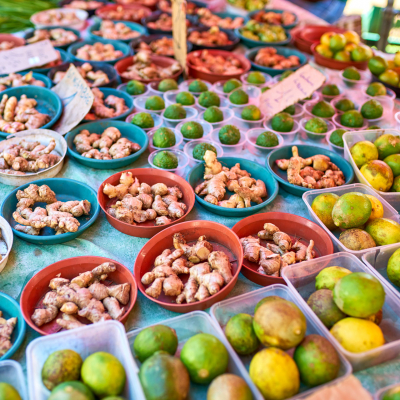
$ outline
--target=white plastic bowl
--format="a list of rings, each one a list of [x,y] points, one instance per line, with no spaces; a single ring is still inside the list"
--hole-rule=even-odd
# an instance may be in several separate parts
[[[178,157],[178,167],[174,169],[164,169],[156,166],[153,162],[154,158],[159,151],[164,151],[165,149],[161,150],[158,150],[151,153],[148,158],[148,161],[152,168],[160,169],[166,171],[172,172],[182,177],[184,177],[185,173],[185,170],[189,162],[189,159],[186,154],[181,151],[177,150],[166,150],[171,152],[174,154]]]
[[[220,102],[220,106],[217,107],[221,108],[225,108],[230,106],[230,103],[227,98],[224,97],[219,95]],[[199,99],[197,99],[197,107],[200,112],[203,111],[205,111],[208,107],[201,106],[199,103]]]
[[[280,132],[276,131],[271,128],[271,119],[268,119],[264,121],[263,125],[265,129],[275,133],[281,135],[286,143],[292,143],[296,135],[299,131],[300,129],[300,125],[298,121],[294,120],[294,123],[292,131],[288,132]]]
[[[235,107],[233,110],[234,115],[233,122],[239,129],[247,130],[255,128],[259,128],[262,127],[265,116],[261,113],[261,118],[258,120],[246,120],[241,117],[241,114],[243,110],[246,106],[241,106],[243,107]]]
[[[172,104],[176,104],[177,103],[176,98],[179,93],[182,93],[182,90],[173,90],[165,92],[164,98],[166,106],[167,107]],[[194,97],[195,103],[192,105],[185,105],[185,107],[196,107],[198,104],[198,99],[195,95]]]
[[[194,148],[197,144],[206,142],[214,146],[217,151],[217,157],[222,157],[224,153],[222,146],[216,143],[211,141],[210,138],[204,138],[204,137],[200,139],[191,140],[186,143],[184,147],[184,152],[188,158],[189,160],[189,167],[193,167],[199,163],[200,163],[204,162],[193,157],[193,150]]]
[[[209,123],[212,125],[213,129],[216,129],[228,124],[230,124],[232,119],[234,115],[233,110],[229,108],[221,108],[219,109],[223,112],[223,116],[224,118],[222,121],[214,123]],[[206,122],[208,122],[204,120],[204,116],[205,110],[198,115],[198,120],[201,120]]]
[[[139,95],[130,95],[133,99],[137,98],[138,97],[145,96],[149,96],[150,95],[150,91],[148,85],[145,85],[146,89],[145,92]],[[118,85],[116,89],[125,92],[129,95],[129,93],[127,93],[126,89],[126,85],[127,87],[128,83],[123,83],[119,85]]]
[[[312,98],[308,99],[299,100],[300,105],[301,104],[303,104],[309,101],[313,101],[315,102],[319,101],[321,97],[320,98],[320,94],[316,91],[311,95],[311,97]]]
[[[336,105],[340,100],[347,99],[353,102],[355,107],[354,109],[356,110],[360,107],[351,99],[350,99],[346,96],[339,96],[335,98],[330,102],[330,103],[335,110],[335,113],[338,114],[342,114],[345,112],[336,108]]]
[[[244,131],[239,129],[240,131],[240,139],[238,143],[234,145],[226,145],[221,143],[219,139],[219,132],[222,127],[220,128],[214,129],[211,133],[211,140],[212,142],[220,145],[223,149],[225,154],[228,155],[239,154],[243,149],[244,145],[246,142],[246,136]]]
[[[133,119],[134,115],[138,114],[142,112],[145,112],[151,115],[153,119],[154,123],[154,127],[150,128],[140,128],[142,129],[146,132],[148,132],[154,129],[156,129],[162,126],[163,122],[163,118],[158,114],[151,111],[150,113],[147,109],[146,111],[141,111],[131,114],[126,118],[125,122],[130,123],[131,123],[132,119]]]
[[[159,128],[155,129],[152,129],[152,130],[148,132],[149,142],[149,151],[151,152],[159,150],[175,150],[179,149],[179,148],[183,142],[183,137],[181,133],[177,130],[173,128],[168,127],[175,135],[176,142],[174,146],[170,147],[164,148],[157,147],[153,145],[153,137],[155,133]]]
[[[257,87],[262,88],[273,84],[273,79],[270,75],[263,72],[257,71],[259,73],[263,75],[265,79],[265,82],[261,84],[256,84],[248,82],[247,79],[250,74],[251,73],[256,71],[250,71],[240,76],[240,80],[241,80],[243,84],[248,85],[256,86]]]
[[[212,90],[220,96],[228,97],[227,96],[232,92],[226,93],[223,90],[223,88],[224,84],[229,80],[227,79],[228,80],[223,80],[215,82]]]
[[[191,120],[198,123],[203,126],[203,135],[201,139],[209,138],[210,135],[213,129],[212,125],[206,121],[204,120],[194,119],[196,120]],[[182,121],[174,128],[182,134],[181,129],[184,124],[190,121]],[[183,140],[186,144],[186,142],[190,142],[194,140],[199,140],[197,139],[190,139],[183,137]]]
[[[259,104],[259,99],[261,95],[261,91],[260,88],[252,85],[244,85],[241,87],[236,89],[229,93],[230,97],[235,91],[242,90],[248,95],[249,99],[248,103],[244,104],[236,104],[232,103],[229,99],[229,96],[228,99],[229,107],[233,108],[237,107],[241,107],[252,104],[258,106]]]
[[[9,255],[10,254],[13,243],[13,233],[11,227],[7,221],[2,217],[0,215],[0,227],[2,239],[4,240],[7,246],[7,252],[0,261],[0,272],[4,269],[7,263]]]
[[[367,71],[364,71],[358,70],[361,76],[360,80],[354,80],[343,77],[343,71],[340,72],[340,77],[345,85],[350,88],[353,89],[358,89],[362,88],[365,84],[368,84],[370,80],[370,76],[369,76]]]
[[[182,91],[187,91],[194,95],[198,97],[203,92],[193,92],[189,91],[189,86],[192,81],[197,80],[195,79],[189,79],[191,80],[186,80],[182,82],[179,86],[179,89]],[[212,91],[212,87],[213,87],[212,83],[208,82],[204,80],[200,80],[203,82],[207,85],[208,89],[208,91]]]
[[[349,129],[353,131],[365,130],[368,126],[368,119],[367,121],[364,117],[364,123],[362,127],[355,128],[353,127],[349,127],[345,126],[340,123],[340,119],[342,114],[335,114],[332,119],[332,121],[337,128],[345,129]]]
[[[279,145],[272,147],[265,147],[257,145],[256,142],[257,139],[260,134],[267,130],[264,128],[255,128],[247,131],[246,136],[247,148],[250,152],[258,157],[264,157],[273,150],[283,146],[284,142],[284,139],[282,135],[274,131],[279,141]],[[264,162],[265,165],[265,159]]]
[[[157,95],[165,99],[166,92],[167,93],[173,90],[171,90],[164,92],[157,89],[158,86],[160,82],[156,81],[158,82],[152,82],[148,84],[149,91],[150,91],[149,95]]]
[[[152,112],[161,115],[165,110],[165,108],[164,108],[160,110],[149,110],[145,108],[145,104],[147,99],[152,96],[142,96],[134,98],[133,103],[134,101],[134,106],[138,113],[139,112]]]
[[[323,133],[318,133],[312,132],[306,129],[305,127],[306,123],[312,118],[304,118],[300,120],[300,128],[301,132],[304,132],[307,137],[312,140],[322,140],[326,138],[331,131],[336,129],[333,123],[328,120],[325,120],[326,123],[328,128],[327,132]]]
[[[343,157],[344,151],[344,147],[341,147],[334,144],[330,142],[330,138],[332,134],[336,129],[334,129],[333,130],[329,132],[329,133],[326,137],[326,139],[331,149],[339,154],[341,154]],[[337,128],[337,129],[341,129],[342,128]]]
[[[320,117],[312,113],[312,110],[315,105],[318,104],[319,101],[308,101],[309,102],[304,103],[303,107],[304,109],[304,114],[305,112],[306,116],[313,117],[318,117],[326,121],[332,121],[332,117],[327,117],[329,118],[324,117]],[[320,101],[324,101],[327,102],[326,100],[320,100]],[[329,105],[329,102],[328,103]]]
[[[369,98],[376,99],[378,100],[383,97],[384,98],[388,97],[390,99],[393,101],[396,99],[396,93],[392,90],[386,87],[386,92],[388,93],[384,96],[372,96],[366,93],[366,91],[369,85],[366,85],[359,89],[363,92],[363,94]]]
[[[193,120],[198,116],[198,112],[194,107],[190,107],[184,106],[183,107],[186,111],[186,118],[182,119],[171,119],[167,118],[164,116],[165,110],[163,112],[161,116],[162,116],[164,123],[164,125],[168,127],[175,128],[179,123],[188,121]]]

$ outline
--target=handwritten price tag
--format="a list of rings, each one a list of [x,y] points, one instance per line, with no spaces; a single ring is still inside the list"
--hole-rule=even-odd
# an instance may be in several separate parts
[[[63,104],[63,113],[57,124],[52,129],[63,135],[68,132],[80,123],[90,110],[93,104],[94,96],[91,90],[74,65],[71,64],[64,78],[52,89],[60,98]]]
[[[173,40],[175,59],[179,62],[182,67],[185,75],[186,73],[187,44],[187,37],[186,14],[186,0],[172,0],[172,8],[173,30]]]
[[[59,53],[54,48],[49,40],[45,40],[30,45],[19,47],[9,50],[0,52],[0,74],[7,74],[20,71],[31,68],[44,65],[59,58]]]
[[[262,94],[260,100],[260,109],[262,113],[269,117],[270,117],[290,106],[308,97],[323,84],[326,78],[321,72],[309,65],[305,65],[276,85]]]

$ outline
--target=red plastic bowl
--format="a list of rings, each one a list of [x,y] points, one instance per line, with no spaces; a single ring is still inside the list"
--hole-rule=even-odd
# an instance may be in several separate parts
[[[110,19],[108,16],[109,11],[115,10],[120,7],[124,9],[135,9],[137,10],[142,9],[146,11],[145,16],[145,17],[151,14],[153,12],[150,8],[143,6],[139,4],[131,4],[127,5],[119,4],[110,4],[96,10],[95,15],[102,19]],[[140,23],[141,18],[136,18],[138,19],[130,20],[134,22]]]
[[[0,43],[5,42],[11,42],[15,44],[14,48],[15,47],[20,47],[25,45],[25,40],[22,38],[17,37],[11,34],[0,34]]]
[[[21,311],[25,320],[30,327],[42,335],[46,335],[58,332],[60,328],[56,322],[56,319],[49,323],[40,327],[36,326],[31,319],[31,316],[46,293],[50,290],[48,286],[51,279],[56,277],[59,273],[64,278],[71,279],[84,272],[89,271],[101,264],[105,262],[111,262],[115,263],[117,268],[115,272],[109,274],[107,280],[111,281],[115,284],[129,283],[131,287],[129,303],[125,306],[127,309],[120,322],[125,323],[137,299],[137,286],[134,278],[132,274],[125,266],[118,262],[108,258],[95,256],[82,256],[65,259],[57,262],[46,267],[31,278],[23,290],[20,300]],[[84,323],[89,321],[79,318]],[[60,311],[58,318],[62,314]]]
[[[158,234],[148,241],[142,249],[137,257],[134,267],[134,273],[138,288],[148,299],[171,311],[181,313],[185,313],[197,310],[203,310],[210,307],[217,302],[222,301],[231,291],[235,285],[239,275],[243,261],[243,252],[242,247],[237,236],[232,230],[221,224],[209,221],[197,220],[180,223],[168,228]],[[152,298],[145,293],[146,288],[141,282],[142,276],[153,269],[155,258],[168,248],[173,248],[172,238],[174,234],[179,232],[182,233],[188,243],[194,243],[200,235],[205,235],[208,241],[212,242],[215,250],[224,251],[232,262],[231,264],[232,268],[233,278],[229,284],[223,287],[221,291],[210,297],[202,301],[188,304],[175,304],[175,298],[166,296],[162,293],[158,299]],[[187,275],[179,275],[184,283],[187,281]]]
[[[133,56],[128,57],[123,59],[117,62],[114,66],[122,81],[123,82],[128,82],[132,79],[125,78],[120,75],[127,70],[129,66],[133,65]],[[155,64],[164,68],[171,66],[171,65],[177,61],[173,58],[162,56],[151,55],[151,59]],[[143,79],[136,79],[139,81],[144,83],[159,82],[164,78],[160,78],[158,79],[153,79],[149,80]],[[171,76],[170,78],[177,80],[182,72],[182,67],[178,72]]]
[[[146,1],[136,0],[116,0],[116,3],[120,5],[137,5],[144,6],[154,11],[155,9],[156,11],[157,0],[154,0],[147,3],[149,4],[143,4],[141,3],[146,3]]]
[[[305,41],[311,43],[319,43],[320,39],[323,34],[327,32],[343,33],[347,30],[334,26],[330,25],[326,26],[316,25],[307,25],[301,30],[300,37]]]
[[[240,76],[249,71],[251,67],[250,61],[243,55],[227,51],[221,50],[213,50],[209,49],[205,51],[214,56],[220,56],[225,57],[232,56],[238,59],[241,63],[242,69],[243,67],[243,72],[236,74],[227,74],[229,75],[211,73],[205,72],[200,70],[192,64],[194,58],[198,58],[204,50],[199,50],[191,52],[187,56],[187,61],[189,76],[195,79],[199,79],[214,83],[221,80],[236,79],[240,79]]]
[[[163,230],[169,227],[185,220],[186,216],[190,213],[194,206],[195,200],[195,195],[192,187],[187,181],[175,174],[170,172],[149,168],[137,168],[119,172],[111,176],[102,183],[98,190],[98,201],[100,206],[105,213],[108,221],[114,228],[123,233],[132,236],[146,238],[151,238]],[[113,217],[106,211],[108,207],[116,202],[116,199],[110,199],[103,193],[103,189],[106,183],[114,185],[119,184],[120,175],[124,172],[131,172],[133,176],[138,178],[140,183],[144,182],[151,185],[158,183],[163,183],[169,186],[178,186],[184,195],[182,201],[187,205],[187,210],[184,216],[167,225],[155,226],[153,221],[149,221],[136,225],[131,225],[121,221]]]
[[[307,244],[312,239],[314,242],[314,249],[317,257],[333,254],[334,250],[332,242],[328,234],[323,229],[313,222],[309,220],[299,216],[287,213],[275,212],[263,213],[250,216],[238,222],[232,229],[237,235],[241,238],[251,235],[256,236],[259,231],[263,229],[263,225],[267,222],[275,224],[281,231],[286,233],[293,238],[302,239],[303,244]],[[286,284],[282,277],[274,277],[261,274],[257,272],[259,265],[244,259],[242,274],[250,280],[262,286],[266,286],[274,284]]]
[[[368,61],[364,61],[360,62],[353,61],[345,62],[325,57],[320,54],[316,51],[316,47],[319,43],[315,43],[311,46],[311,50],[314,56],[315,62],[319,65],[332,69],[338,70],[342,70],[348,67],[352,66],[360,70],[366,70],[368,67]]]

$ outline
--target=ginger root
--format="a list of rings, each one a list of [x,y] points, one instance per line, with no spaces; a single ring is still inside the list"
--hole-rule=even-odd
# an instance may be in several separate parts
[[[187,245],[183,235],[180,233],[176,233],[173,237],[173,244],[176,249],[180,249],[184,251],[184,255],[188,258],[189,261],[196,264],[197,263],[207,260],[209,256],[213,249],[212,244],[207,241],[205,236],[200,236],[195,244],[196,245],[191,246]]]
[[[15,317],[11,318],[7,320],[3,317],[1,310],[0,312],[0,357],[4,356],[12,346],[11,339],[12,334],[15,327],[17,323],[17,318]]]

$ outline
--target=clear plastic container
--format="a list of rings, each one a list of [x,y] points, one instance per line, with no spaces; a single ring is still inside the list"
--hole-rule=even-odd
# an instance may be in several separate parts
[[[305,116],[308,117],[319,117],[316,114],[315,116],[312,112],[313,107],[319,102],[317,101],[308,101],[303,105]],[[318,118],[320,118],[326,121],[332,121],[332,117],[327,118],[321,117]],[[325,100],[321,100],[319,101],[323,101]]]
[[[212,318],[219,326],[223,332],[226,325],[231,317],[240,313],[246,313],[254,316],[254,308],[259,301],[266,297],[277,296],[293,302],[299,307],[305,316],[307,321],[307,328],[306,335],[315,334],[321,335],[327,339],[338,349],[338,345],[333,341],[331,335],[327,334],[326,330],[322,329],[318,323],[317,318],[305,304],[296,295],[291,292],[287,286],[279,284],[269,286],[226,300],[220,302],[213,305],[210,312]],[[298,399],[307,397],[316,390],[337,383],[351,374],[351,367],[348,361],[338,352],[340,360],[340,369],[338,378],[324,385],[313,388],[309,388],[303,385],[299,388],[301,392],[289,399]],[[253,355],[248,356],[239,356],[248,371],[252,356]]]
[[[150,128],[140,128],[142,129],[146,132],[150,132],[151,130],[156,129],[162,126],[163,124],[163,119],[160,115],[153,112],[149,112],[148,110],[144,111],[136,112],[132,114],[131,114],[126,118],[125,122],[130,123],[135,115],[141,112],[145,112],[151,115],[153,119],[154,123],[154,127]]]
[[[294,103],[295,109],[295,114],[292,115],[292,118],[298,121],[303,117],[304,113],[304,106],[302,104],[298,103],[296,103],[295,105]]]
[[[387,92],[386,96],[372,96],[367,94],[366,91],[368,87],[368,85],[366,85],[359,89],[363,92],[363,94],[369,98],[375,99],[378,100],[383,97],[387,97],[393,101],[396,99],[396,93],[392,90],[386,87],[386,92]]]
[[[224,84],[229,80],[222,80],[214,83],[212,90],[220,96],[226,97],[231,93],[225,93],[223,90],[223,88]]]
[[[340,76],[340,77],[345,85],[349,88],[354,89],[360,89],[364,86],[369,83],[370,79],[371,79],[369,73],[366,71],[357,70],[359,71],[361,77],[360,80],[356,80],[350,79],[343,77],[343,71],[341,71]]]
[[[246,370],[224,336],[209,315],[201,311],[195,311],[189,313],[165,320],[159,322],[158,324],[166,325],[175,330],[178,337],[178,349],[176,355],[179,356],[181,350],[186,341],[196,334],[203,333],[211,334],[219,339],[225,346],[229,354],[229,362],[227,372],[240,376],[245,380],[253,394],[255,400],[264,400],[260,394],[248,375]],[[191,382],[188,400],[205,400],[207,396],[208,385],[195,384]],[[141,328],[128,332],[127,337],[134,358],[135,356],[133,344],[137,335],[145,328]],[[140,387],[142,394],[140,398],[144,398],[144,394],[142,388]]]
[[[220,96],[218,96],[220,100],[220,104],[219,108],[226,108],[230,106],[230,103],[226,97],[218,95]],[[199,103],[199,99],[197,99],[197,108],[199,111],[200,112],[204,112],[208,107],[201,106]]]
[[[152,130],[148,132],[149,142],[149,151],[152,152],[158,150],[170,150],[179,149],[183,142],[183,137],[181,133],[177,129],[171,128],[167,128],[170,129],[175,135],[175,145],[171,147],[163,148],[157,147],[153,145],[153,137],[158,128],[156,129],[152,129]]]
[[[241,106],[243,107],[237,107],[233,108],[234,117],[233,120],[233,124],[234,124],[240,129],[247,130],[249,129],[258,128],[263,126],[264,118],[265,118],[263,114],[261,114],[261,119],[253,121],[254,120],[246,120],[240,117],[243,110],[246,106]]]
[[[158,90],[158,86],[160,82],[156,81],[158,82],[152,82],[148,84],[149,91],[150,91],[149,95],[157,95],[165,99],[165,95],[169,92],[172,90],[170,90],[165,92]]]
[[[142,96],[134,98],[134,106],[137,112],[152,112],[157,114],[160,115],[165,111],[165,108],[164,108],[160,110],[149,110],[145,108],[145,106],[146,100],[151,96]]]
[[[400,303],[389,288],[387,282],[381,277],[376,275],[384,288],[386,296],[384,305],[382,306],[383,316],[382,322],[379,325],[385,337],[385,344],[377,348],[361,353],[355,353],[345,350],[318,318],[315,314],[313,316],[325,333],[352,365],[354,371],[362,370],[387,361],[396,357],[400,352]],[[303,262],[283,270],[282,276],[289,287],[302,302],[305,307],[309,307],[306,302],[309,297],[315,290],[315,278],[320,271],[329,266],[337,266],[346,268],[354,272],[362,272],[371,273],[368,267],[353,255],[346,253],[338,253]]]
[[[311,119],[310,117],[306,117],[306,118],[301,119],[299,123],[300,127],[300,131],[306,135],[309,139],[316,141],[324,140],[332,131],[336,129],[334,125],[331,121],[327,120],[325,120],[325,121],[327,125],[328,129],[326,133],[318,133],[312,132],[306,129],[305,126],[307,122]]]
[[[194,122],[196,122],[203,126],[203,135],[201,139],[209,138],[210,135],[213,129],[212,125],[206,121],[205,120],[201,120],[195,119]],[[183,121],[178,124],[175,129],[181,133],[182,135],[181,129],[184,124],[189,121]],[[186,143],[192,141],[197,139],[190,139],[183,137],[183,141]]]
[[[146,86],[145,84],[146,88],[145,92],[139,95],[130,95],[133,99],[138,97],[145,96],[149,96],[150,94],[150,90],[147,84]],[[127,93],[126,86],[127,88],[128,83],[123,83],[119,85],[118,85],[116,89]]]
[[[390,134],[396,136],[400,136],[400,131],[393,129],[378,129],[376,130],[368,130],[352,132],[348,132],[343,136],[344,144],[344,156],[347,161],[352,165],[354,172],[358,181],[366,185],[375,191],[375,196],[377,192],[381,196],[395,208],[400,210],[400,192],[384,192],[373,189],[369,182],[364,178],[359,169],[354,162],[351,156],[350,152],[350,148],[356,143],[360,141],[367,140],[374,142],[378,138],[384,134]]]
[[[182,177],[184,177],[186,168],[188,166],[189,160],[187,156],[182,151],[176,150],[166,150],[170,152],[171,152],[177,156],[178,160],[178,167],[173,169],[167,169],[161,168],[155,165],[154,164],[153,162],[155,155],[161,151],[166,151],[164,150],[158,150],[151,153],[150,154],[148,158],[148,161],[152,168],[160,169],[166,171],[172,172]]]
[[[365,130],[368,126],[368,120],[364,118],[363,122],[363,126],[361,127],[355,128],[357,127],[347,127],[341,124],[340,122],[341,116],[343,114],[335,114],[332,119],[333,122],[336,127],[342,129],[350,129],[353,131],[360,131]]]
[[[289,143],[293,142],[294,139],[296,135],[299,131],[300,129],[300,125],[298,121],[294,120],[294,123],[292,131],[288,132],[280,132],[276,131],[271,128],[271,119],[266,119],[263,124],[264,128],[270,131],[280,135],[283,137],[285,142]]]
[[[198,116],[198,112],[194,107],[190,107],[184,106],[183,107],[186,111],[186,118],[182,119],[171,119],[167,118],[164,116],[165,110],[164,111],[161,116],[162,116],[164,123],[165,126],[173,128],[177,126],[179,123],[188,121],[193,120]]]
[[[360,106],[359,110],[361,113],[361,108],[364,103],[372,99],[377,101],[382,104],[383,109],[383,113],[381,117],[379,118],[373,119],[369,119],[365,118],[369,123],[369,125],[373,125],[378,124],[383,121],[386,120],[391,120],[393,119],[393,115],[394,103],[389,97],[381,96],[379,97],[365,97],[362,102]]]
[[[262,157],[264,162],[260,164],[265,165],[265,158],[271,151],[283,146],[284,144],[284,140],[281,134],[275,132],[276,136],[278,137],[279,143],[277,146],[271,147],[266,147],[260,146],[256,144],[257,139],[260,134],[266,131],[265,128],[255,128],[247,131],[246,136],[247,148],[250,152],[258,157]]]
[[[383,400],[383,398],[387,391],[388,391],[393,388],[398,387],[400,386],[400,380],[399,382],[382,388],[375,393],[374,396],[374,400]]]
[[[204,162],[203,160],[199,160],[193,157],[193,150],[196,145],[200,143],[208,143],[214,146],[217,151],[217,157],[222,157],[224,153],[223,148],[218,144],[213,142],[208,138],[204,138],[204,137],[201,139],[197,139],[188,141],[185,145],[184,148],[184,152],[188,158],[189,160],[189,167],[193,167],[200,163]]]
[[[341,147],[336,145],[332,143],[331,144],[330,138],[332,134],[336,129],[334,129],[327,134],[326,139],[331,149],[337,153],[343,155],[344,153],[344,147]]]
[[[23,400],[28,400],[28,399],[23,371],[21,365],[17,362],[12,360],[0,361],[0,382],[4,382],[9,384],[13,386],[17,391],[22,399]]]
[[[228,99],[229,107],[233,108],[238,107],[242,107],[250,104],[258,106],[259,104],[259,99],[261,95],[261,91],[258,87],[250,85],[244,85],[241,87],[236,89],[229,94],[230,97],[235,91],[242,90],[247,94],[249,99],[247,104],[240,104],[240,105],[232,103],[229,99],[229,96]]]
[[[219,132],[221,128],[216,128],[218,129],[214,129],[211,133],[211,140],[212,142],[220,145],[223,149],[225,154],[228,155],[238,154],[243,148],[246,142],[246,138],[245,131],[241,130],[240,131],[240,139],[238,143],[234,145],[226,145],[221,143],[219,139]]]
[[[273,79],[270,75],[260,71],[256,71],[259,73],[263,75],[265,79],[265,82],[261,84],[257,84],[248,82],[247,80],[250,73],[254,72],[255,71],[250,71],[240,76],[240,80],[244,83],[242,84],[255,86],[259,88],[263,88],[263,87],[267,86],[267,87],[273,84]]]
[[[396,250],[400,248],[400,242],[395,244],[389,245],[379,248],[370,249],[367,253],[362,256],[362,260],[370,269],[375,275],[377,274],[383,277],[387,282],[392,291],[398,298],[400,301],[400,288],[391,282],[388,277],[387,270],[387,266],[389,259]]]
[[[302,197],[308,209],[311,219],[323,228],[328,233],[332,240],[336,252],[337,251],[343,251],[348,252],[360,258],[365,254],[371,251],[372,249],[361,250],[357,251],[350,250],[341,243],[338,239],[341,232],[339,228],[333,232],[326,227],[311,208],[312,201],[320,194],[327,193],[333,193],[339,196],[349,192],[357,192],[374,196],[382,203],[384,211],[383,218],[388,218],[400,223],[400,216],[394,208],[384,199],[380,196],[371,188],[363,184],[357,183],[354,184],[324,189],[316,189],[304,193]],[[385,246],[379,246],[374,249],[383,249],[390,245]]]
[[[349,98],[346,96],[340,96],[335,98],[330,102],[330,103],[335,110],[337,116],[338,115],[343,114],[343,111],[340,110],[336,108],[336,105],[340,100],[347,99]],[[352,99],[348,99],[352,101],[353,101],[355,108],[353,109],[358,109],[359,107],[359,105],[355,104],[353,100]]]
[[[327,86],[327,84],[324,84],[318,91],[319,94],[322,99],[328,102],[330,102],[334,99],[338,97],[343,95],[343,91],[341,87],[337,86],[339,90],[339,94],[337,95],[326,95],[322,93],[322,90],[324,86]]]
[[[223,119],[221,122],[211,123],[211,124],[214,130],[215,129],[220,128],[225,125],[230,124],[234,115],[233,110],[229,108],[220,108],[223,114]],[[205,121],[204,118],[204,113],[205,111],[199,113],[198,118],[200,120]]]
[[[85,327],[41,337],[32,341],[28,346],[26,351],[27,361],[28,386],[31,399],[40,400],[45,400],[50,396],[50,391],[43,385],[41,377],[41,371],[44,363],[48,356],[55,351],[69,349],[73,350],[80,354],[83,360],[93,353],[101,351],[107,352],[115,356],[123,364],[126,374],[126,382],[122,396],[128,399],[136,399],[145,400],[141,392],[138,376],[138,368],[131,355],[129,345],[124,327],[120,322],[114,321],[107,321],[89,325]]]
[[[176,104],[176,98],[179,93],[182,93],[182,90],[173,90],[165,92],[164,98],[166,106],[167,107],[172,104]],[[197,107],[198,103],[198,99],[195,95],[194,97],[195,102],[194,104],[189,106],[184,106],[187,107]]]
[[[202,92],[191,92],[189,91],[189,87],[190,83],[194,81],[196,79],[191,79],[189,80],[184,80],[179,86],[180,91],[188,91],[194,95],[195,96],[200,96]],[[208,91],[212,91],[213,84],[204,80],[200,80],[203,82],[207,85],[208,89]]]

